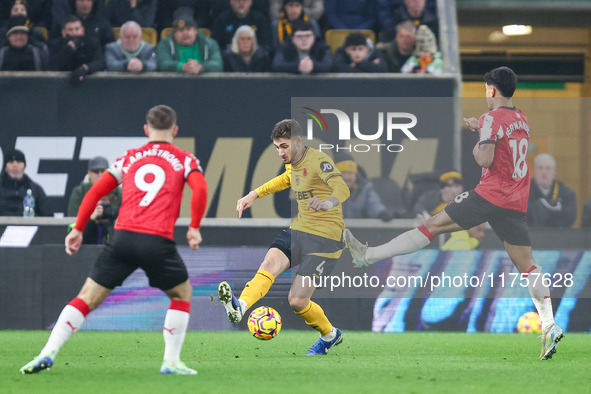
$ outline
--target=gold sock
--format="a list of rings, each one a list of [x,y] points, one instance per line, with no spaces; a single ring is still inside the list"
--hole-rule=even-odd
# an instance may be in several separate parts
[[[300,312],[294,312],[298,315],[304,318],[305,322],[310,326],[316,330],[320,332],[321,335],[325,335],[331,332],[332,328],[332,325],[326,316],[323,310],[319,305],[312,301],[311,300],[306,308]]]
[[[259,269],[251,281],[247,282],[244,289],[240,295],[240,299],[244,300],[247,304],[250,307],[259,300],[266,295],[273,283],[275,279],[273,275],[269,272],[263,269]]]

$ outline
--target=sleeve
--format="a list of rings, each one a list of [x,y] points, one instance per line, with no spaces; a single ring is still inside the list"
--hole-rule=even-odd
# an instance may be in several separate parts
[[[76,186],[73,190],[71,195],[70,198],[68,206],[67,216],[71,217],[75,217],[77,214],[81,203],[83,198],[82,188],[80,186]]]
[[[176,72],[177,68],[180,63],[173,59],[170,49],[171,40],[166,38],[161,40],[158,44],[156,52],[156,58],[159,70],[165,72]]]
[[[413,69],[418,66],[418,61],[416,55],[412,55],[404,64],[400,69],[400,73],[412,73]]]
[[[51,51],[50,50],[49,67],[49,71],[67,71],[67,67],[71,62],[72,57],[74,53],[73,49],[67,44],[62,47],[58,49],[57,45],[52,47],[55,50]]]
[[[256,33],[258,44],[268,50],[270,50],[271,46],[271,27],[270,23],[264,15],[260,15],[257,25],[257,29]]]
[[[145,49],[142,53],[140,59],[144,66],[144,71],[148,72],[157,71],[157,66],[155,50],[154,46],[150,44],[147,44]]]
[[[184,164],[184,176],[187,181],[188,179],[190,174],[195,171],[202,173],[204,172],[200,164],[200,161],[194,155],[190,154],[189,153],[186,157],[185,155]]]
[[[83,199],[79,209],[76,221],[74,228],[80,231],[84,231],[84,229],[89,220],[92,213],[96,207],[99,200],[104,196],[110,193],[118,184],[118,180],[113,175],[110,170],[105,172],[86,194]]]
[[[317,60],[313,59],[314,66],[313,73],[327,73],[332,71],[333,67],[333,60],[330,48],[327,45],[323,44],[322,45],[323,54],[322,52],[322,58]]]
[[[488,112],[480,116],[479,122],[479,132],[480,136],[479,143],[482,144],[491,143],[496,144],[499,130],[495,131],[494,117]]]
[[[105,70],[106,66],[104,58],[103,50],[101,46],[97,44],[96,47],[92,61],[86,64],[89,68],[88,74],[90,74],[101,71]]]
[[[300,61],[297,59],[293,61],[287,61],[285,54],[285,44],[283,44],[276,52],[272,62],[272,71],[276,72],[295,73],[299,73],[298,66]]]
[[[358,64],[356,68],[356,71],[368,73],[378,73],[387,72],[387,66],[385,60],[379,51],[376,49],[372,56],[371,56],[366,60]],[[378,64],[374,63],[375,59],[379,59]]]
[[[291,184],[290,179],[290,175],[287,169],[284,173],[274,178],[262,185],[255,189],[255,191],[258,195],[260,199],[261,198],[267,195],[275,193],[289,188]]]
[[[192,190],[191,205],[191,220],[190,227],[195,228],[200,228],[200,224],[205,212],[207,204],[208,190],[206,181],[202,172],[200,171],[193,171],[188,175],[187,181]]]
[[[328,178],[326,182],[333,191],[330,197],[336,198],[339,202],[341,204],[347,200],[350,196],[350,190],[342,178],[342,176],[333,176]]]
[[[343,48],[339,48],[341,49],[337,50],[334,56],[334,71],[340,73],[348,73],[356,71],[350,66],[351,65],[347,62],[347,58],[345,50]]]
[[[105,57],[106,67],[107,71],[125,71],[127,68],[127,64],[130,62],[126,59],[121,60],[117,58],[116,54],[116,50],[114,48],[112,44],[108,44],[105,49]]]
[[[203,66],[204,72],[223,72],[223,61],[220,49],[218,43],[214,40],[206,37],[206,44],[208,48],[209,52],[209,59],[203,62]]]

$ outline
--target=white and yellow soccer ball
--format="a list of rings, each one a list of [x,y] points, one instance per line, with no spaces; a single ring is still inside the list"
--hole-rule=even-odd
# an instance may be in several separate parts
[[[250,332],[254,337],[260,340],[269,340],[275,337],[280,332],[282,325],[281,317],[275,309],[265,306],[261,306],[252,311],[248,319],[247,325]]]
[[[517,325],[517,332],[522,333],[541,333],[542,331],[541,324],[541,320],[537,312],[529,312],[522,315],[519,319]]]

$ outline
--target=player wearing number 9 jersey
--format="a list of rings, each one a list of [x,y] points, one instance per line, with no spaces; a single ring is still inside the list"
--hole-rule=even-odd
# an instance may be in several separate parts
[[[554,322],[549,288],[543,285],[541,267],[534,263],[526,218],[530,185],[530,179],[527,161],[527,151],[530,131],[527,117],[512,105],[512,97],[517,85],[517,78],[513,71],[505,66],[489,71],[485,76],[486,99],[490,111],[482,115],[479,120],[475,118],[464,119],[470,130],[479,132],[480,138],[473,150],[475,161],[483,168],[480,184],[473,190],[460,194],[440,213],[430,218],[421,226],[405,233],[385,244],[375,247],[368,247],[356,240],[348,229],[344,230],[344,240],[357,268],[364,268],[378,261],[400,255],[414,252],[425,247],[439,234],[469,229],[487,221],[502,241],[513,263],[523,276],[532,278],[527,281],[530,294],[542,321],[542,349],[540,360],[550,359],[555,352],[557,345],[564,335],[562,331]]]
[[[146,117],[145,133],[149,138],[149,143],[137,149],[127,151],[93,186],[85,196],[80,206],[75,226],[66,238],[66,252],[71,255],[79,250],[82,240],[82,232],[100,198],[122,183],[122,203],[113,237],[100,253],[79,295],[63,309],[45,346],[37,357],[21,368],[21,374],[34,373],[51,367],[60,348],[83,323],[89,312],[98,307],[116,286],[120,286],[127,277],[139,267],[146,272],[151,286],[163,290],[171,300],[165,319],[163,332],[165,343],[164,359],[159,373],[193,375],[198,372],[187,367],[179,358],[188,324],[192,289],[186,268],[177,250],[173,237],[175,222],[178,218],[185,181],[189,184],[193,192],[191,200],[191,222],[187,235],[189,246],[195,251],[201,242],[200,223],[206,207],[207,187],[199,161],[191,154],[172,145],[173,138],[177,135],[176,114],[172,108],[161,105],[150,109]]]

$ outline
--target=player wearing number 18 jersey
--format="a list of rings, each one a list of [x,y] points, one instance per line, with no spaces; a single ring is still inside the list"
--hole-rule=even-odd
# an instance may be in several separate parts
[[[458,195],[442,212],[430,218],[420,227],[405,233],[385,244],[377,247],[368,247],[360,243],[348,229],[344,231],[345,244],[351,253],[356,267],[361,268],[390,257],[414,252],[425,247],[439,234],[469,229],[487,221],[502,241],[514,265],[526,279],[531,272],[533,279],[527,281],[530,294],[542,321],[542,349],[540,360],[550,359],[555,352],[557,345],[564,335],[562,331],[554,322],[549,290],[541,279],[542,268],[534,263],[526,218],[530,185],[529,170],[527,164],[527,152],[529,137],[529,124],[526,116],[512,105],[512,97],[517,85],[517,78],[513,71],[505,66],[491,71],[485,75],[485,84],[487,103],[490,111],[482,115],[479,120],[472,118],[464,120],[472,131],[479,130],[480,138],[473,150],[474,159],[482,168],[481,182],[475,189]]]
[[[192,291],[186,268],[177,251],[173,237],[174,226],[179,214],[183,189],[186,181],[193,190],[191,201],[191,222],[187,235],[189,246],[195,251],[201,242],[200,223],[206,207],[207,187],[199,162],[193,155],[171,144],[177,133],[176,114],[172,108],[163,105],[152,108],[147,115],[147,124],[143,127],[150,142],[138,149],[127,151],[92,187],[82,201],[74,228],[66,238],[66,252],[70,255],[77,252],[82,241],[82,232],[100,198],[122,183],[122,204],[112,240],[103,248],[78,296],[63,309],[45,346],[37,357],[20,369],[21,373],[35,373],[51,367],[60,348],[81,326],[89,312],[98,307],[116,286],[120,286],[127,277],[138,268],[144,270],[151,286],[162,289],[172,300],[165,318],[163,332],[165,344],[164,359],[159,373],[193,375],[197,372],[189,368],[179,358],[188,324]]]

